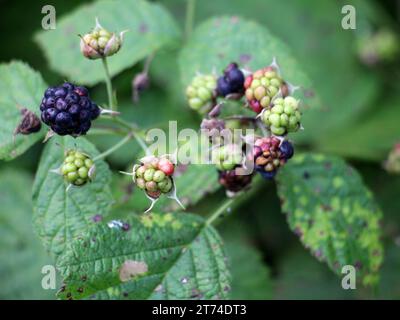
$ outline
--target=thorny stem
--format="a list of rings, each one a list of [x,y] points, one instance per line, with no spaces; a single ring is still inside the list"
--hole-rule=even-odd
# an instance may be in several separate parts
[[[185,31],[185,37],[186,41],[189,39],[192,33],[194,20],[196,3],[196,0],[187,0],[186,12]]]
[[[116,144],[107,150],[95,157],[93,160],[94,161],[98,160],[103,159],[121,147],[133,138],[135,135],[133,132],[130,132],[121,140]]]
[[[116,111],[117,109],[117,108],[114,104],[113,93],[112,84],[110,74],[106,57],[102,57],[102,61],[103,67],[105,71],[105,81],[107,89],[108,101],[109,106],[111,110]]]

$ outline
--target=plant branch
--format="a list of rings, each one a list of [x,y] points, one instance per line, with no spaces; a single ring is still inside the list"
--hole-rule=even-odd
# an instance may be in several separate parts
[[[109,155],[114,152],[125,144],[129,141],[131,140],[135,133],[131,132],[116,144],[107,150],[95,157],[93,160],[94,161],[98,160],[103,159]]]
[[[212,213],[206,220],[206,225],[211,225],[211,224],[215,225],[224,218],[227,210],[229,214],[233,210],[238,207],[244,202],[248,200],[251,196],[258,192],[259,188],[265,185],[265,181],[261,179],[254,179],[251,189],[245,192],[243,191],[239,194],[232,198],[226,199],[223,204]]]
[[[186,12],[185,31],[185,40],[187,41],[190,37],[192,33],[194,21],[195,11],[196,4],[196,0],[187,0]]]
[[[113,92],[111,78],[106,57],[102,57],[102,62],[105,73],[105,81],[107,89],[108,100],[109,108],[114,111],[117,109],[115,105],[114,106]]]

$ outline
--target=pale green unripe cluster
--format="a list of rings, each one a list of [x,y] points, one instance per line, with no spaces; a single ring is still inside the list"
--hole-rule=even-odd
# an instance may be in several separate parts
[[[240,147],[232,144],[233,145],[225,145],[217,148],[212,151],[212,161],[216,166],[218,170],[223,171],[233,170],[234,168],[242,163],[242,152]]]
[[[96,27],[90,32],[81,37],[81,41],[80,45],[82,54],[86,57],[90,59],[97,59],[110,56],[118,52],[122,45],[123,35],[124,32],[122,32],[118,35],[114,33],[110,32],[102,27],[96,19]]]
[[[212,75],[197,75],[193,80],[191,84],[187,87],[186,92],[187,99],[189,105],[192,109],[201,111],[202,107],[207,107],[212,101],[214,97],[215,91],[217,84],[216,78]]]
[[[291,96],[283,98],[276,98],[273,102],[273,106],[269,109],[265,109],[261,116],[263,122],[269,127],[271,131],[274,135],[281,136],[289,132],[294,132],[300,129],[301,114],[299,110],[299,101]]]
[[[81,152],[73,150],[67,152],[63,165],[60,167],[60,171],[66,181],[76,186],[81,186],[85,184],[89,181],[94,178],[95,170],[95,166],[93,162],[90,157]]]

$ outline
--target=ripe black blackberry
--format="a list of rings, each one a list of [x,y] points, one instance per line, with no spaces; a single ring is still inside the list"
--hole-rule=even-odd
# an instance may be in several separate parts
[[[60,135],[68,135],[77,136],[86,134],[91,126],[91,121],[97,118],[100,114],[100,109],[95,103],[91,101],[87,89],[81,86],[76,86],[70,82],[66,82],[57,87],[50,87],[45,91],[40,108],[42,121],[52,129],[56,133]]]
[[[217,89],[218,95],[225,97],[230,94],[242,94],[244,91],[244,84],[245,78],[243,73],[238,67],[237,63],[230,63],[224,71],[224,75],[219,78],[217,82]]]
[[[223,171],[218,171],[218,181],[226,190],[234,193],[238,192],[242,190],[250,184],[252,180],[252,175],[237,175],[235,171],[235,169],[231,170]]]

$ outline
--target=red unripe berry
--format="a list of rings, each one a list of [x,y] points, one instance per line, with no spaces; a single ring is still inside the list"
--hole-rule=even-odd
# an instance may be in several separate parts
[[[245,89],[248,89],[250,87],[253,80],[253,76],[252,75],[248,76],[245,80],[244,85]]]
[[[260,103],[256,100],[252,100],[250,103],[250,106],[253,111],[257,113],[260,113],[262,110],[263,109]]]
[[[158,169],[164,172],[167,176],[171,176],[172,175],[174,171],[174,167],[173,163],[169,160],[165,158],[160,159],[160,160],[158,164]]]

